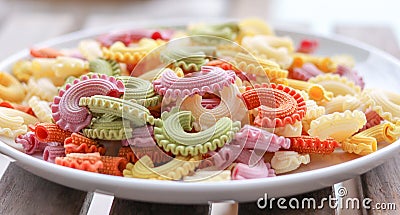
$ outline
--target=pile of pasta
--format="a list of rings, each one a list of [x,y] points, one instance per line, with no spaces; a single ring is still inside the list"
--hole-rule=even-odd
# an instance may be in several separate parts
[[[364,79],[353,69],[354,61],[349,55],[319,56],[313,53],[318,47],[318,41],[306,38],[296,46],[290,37],[278,36],[263,20],[247,19],[236,22],[217,24],[192,24],[183,29],[141,29],[113,32],[79,42],[78,46],[70,49],[40,48],[31,48],[30,58],[15,63],[11,73],[0,72],[0,135],[14,138],[27,154],[42,154],[44,160],[63,166],[91,172],[134,178],[189,181],[212,181],[266,178],[291,172],[311,162],[310,154],[329,154],[341,151],[362,156],[376,152],[380,143],[392,143],[400,137],[400,94],[377,89],[364,89]]]

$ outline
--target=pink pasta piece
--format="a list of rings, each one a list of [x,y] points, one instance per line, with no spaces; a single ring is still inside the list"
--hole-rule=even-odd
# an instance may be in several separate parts
[[[214,151],[208,152],[209,158],[206,159],[209,160],[213,162],[214,166],[217,170],[221,170],[225,169],[230,165],[236,160],[243,149],[243,147],[239,145],[226,145],[217,152]],[[203,162],[205,162],[204,159]]]
[[[38,152],[43,152],[43,151],[47,145],[47,143],[39,141],[36,137],[34,132],[30,131],[28,133],[18,136],[15,140],[16,143],[22,144],[23,148],[25,153],[30,155],[35,153]]]
[[[170,97],[175,98],[182,97],[182,98],[188,95],[197,94],[203,95],[206,93],[211,93],[222,90],[224,86],[225,87],[230,85],[234,83],[236,76],[233,71],[226,71],[218,67],[208,66],[202,66],[200,72],[190,73],[182,78],[178,77],[175,72],[169,69],[165,70],[162,75],[160,79],[153,81],[154,89],[158,94],[162,95],[167,98]]]
[[[53,163],[54,163],[56,157],[65,157],[65,150],[63,146],[46,146],[43,153],[43,160]]]
[[[137,30],[133,30],[114,32],[107,34],[102,35],[97,38],[97,41],[101,43],[102,45],[107,47],[111,46],[115,42],[119,41],[123,43],[127,46],[131,43],[136,42],[143,38],[150,38],[156,40],[156,39],[169,40],[174,32],[173,30],[168,29],[164,30],[144,29],[135,29]]]
[[[82,80],[76,79],[71,86],[71,84],[66,85],[65,89],[60,90],[59,95],[54,98],[54,102],[51,106],[54,120],[59,127],[70,132],[78,132],[91,123],[92,116],[86,107],[79,106],[79,99],[82,97],[88,97],[96,95],[105,95],[115,97],[120,97],[124,92],[124,86],[122,82],[118,80],[118,81],[113,77],[109,77],[105,75],[99,76],[96,74],[89,77],[83,75]]]
[[[342,65],[338,65],[336,73],[343,77],[345,77],[351,81],[352,81],[357,85],[361,87],[361,89],[364,89],[365,83],[363,79],[358,73],[357,71],[346,66]]]
[[[150,147],[155,146],[157,145],[154,139],[153,140],[154,134],[153,127],[149,125],[141,127],[138,128],[135,128],[132,133],[132,138],[125,140],[121,141],[124,142],[121,144],[128,146],[128,145],[136,147]]]
[[[274,152],[278,151],[281,148],[288,149],[290,146],[290,139],[277,135],[256,127],[249,125],[245,125],[236,135],[234,139],[232,144],[236,144],[244,142],[244,149],[251,149],[263,151]]]
[[[232,171],[232,179],[235,180],[251,179],[262,178],[272,177],[276,176],[274,171],[271,167],[269,163],[265,163],[264,161],[260,160],[256,165],[252,166],[247,165],[242,163],[238,163],[234,168]]]
[[[310,63],[306,63],[301,67],[295,67],[291,73],[291,78],[304,81],[308,81],[311,78],[319,75],[324,74],[324,72],[317,68],[314,64]]]

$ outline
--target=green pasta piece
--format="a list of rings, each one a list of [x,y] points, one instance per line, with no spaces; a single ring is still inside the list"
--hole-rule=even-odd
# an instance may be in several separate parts
[[[96,73],[105,74],[109,76],[116,76],[120,75],[121,71],[119,64],[116,61],[112,60],[107,60],[99,58],[89,62],[89,71],[93,73]]]
[[[170,150],[174,155],[195,156],[199,154],[204,154],[210,151],[213,151],[220,147],[222,147],[233,139],[235,133],[239,131],[241,126],[239,121],[233,122],[229,117],[224,117],[217,121],[215,125],[203,131],[196,133],[188,133],[192,128],[192,122],[195,120],[190,111],[179,111],[175,108],[170,112],[164,112],[161,119],[155,119],[154,136],[159,146],[163,147],[165,151],[169,152]]]
[[[134,103],[130,101],[112,97],[106,96],[97,95],[90,97],[84,97],[80,98],[79,105],[82,106],[87,106],[91,112],[97,113],[110,114],[130,120],[133,127],[139,127],[143,126],[147,123],[154,124],[154,117],[150,114],[149,110],[141,105]]]
[[[237,23],[231,22],[232,23],[228,23],[209,25],[203,25],[195,26],[194,28],[190,29],[189,28],[189,33],[192,37],[197,35],[201,37],[196,37],[190,38],[193,40],[199,43],[204,44],[218,44],[222,42],[222,40],[217,38],[222,38],[227,40],[231,40],[231,41],[235,40],[239,32],[239,27]]]
[[[216,54],[216,48],[212,46],[195,46],[191,47],[173,47],[175,48],[168,47],[162,51],[160,55],[161,61],[168,64],[172,64],[176,67],[181,68],[186,71],[200,71],[201,67],[209,61],[208,58],[213,58]]]
[[[87,129],[83,129],[83,135],[89,138],[93,139],[112,140],[122,140],[132,138],[132,131],[134,131],[130,128],[112,129],[92,128],[94,129],[91,128]]]
[[[134,77],[128,76],[119,76],[116,80],[121,80],[124,84],[125,88],[124,97],[122,97],[126,100],[129,100],[135,103],[137,103],[141,105],[146,107],[155,106],[159,104],[161,102],[162,98],[161,96],[157,95],[154,91],[153,85],[149,81]]]

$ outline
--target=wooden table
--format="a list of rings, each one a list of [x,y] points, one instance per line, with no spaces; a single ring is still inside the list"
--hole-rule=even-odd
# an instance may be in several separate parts
[[[56,1],[51,4],[45,0],[32,2],[28,1],[21,1],[11,2],[0,0],[0,60],[14,52],[40,41],[62,34],[80,29],[129,21],[149,19],[149,16],[140,12],[144,10],[157,10],[169,6],[160,1],[140,1],[132,3],[125,1],[118,1],[118,5],[108,2],[90,1],[86,3],[82,3],[80,7],[76,7],[76,2],[64,2]],[[12,162],[1,177],[0,186],[0,214],[87,214],[93,194],[69,188],[50,182],[22,169]],[[400,184],[398,179],[400,175],[400,158],[397,157],[361,176],[341,184],[351,191],[348,195],[356,197],[368,197],[377,202],[394,202],[400,208]],[[400,59],[400,51],[391,28],[383,26],[370,26],[338,25],[333,28],[336,33],[355,38],[380,48]],[[139,202],[115,198],[111,208],[111,214],[207,214],[209,205],[173,205]],[[252,10],[239,10],[247,1],[234,1],[230,3],[221,0],[214,9],[208,10],[196,10],[192,8],[193,4],[200,7],[200,3],[190,2],[178,6],[181,12],[178,16],[183,17],[187,16],[228,17],[239,17],[251,15],[267,18],[260,7],[268,6],[268,2],[256,1]],[[289,210],[281,211],[276,208],[268,211],[258,209],[255,202],[239,204],[239,214],[283,214],[314,214],[313,210]],[[325,206],[322,210],[317,210],[315,214],[399,214],[399,210],[390,211],[362,210],[336,211]],[[334,190],[331,186],[324,189],[294,197],[301,199],[307,197],[313,197],[318,200],[332,194]],[[160,10],[154,15],[155,19],[173,16],[169,11]],[[307,28],[307,23],[294,23],[294,28]],[[3,172],[1,166],[5,164],[5,159],[0,157],[0,177]]]

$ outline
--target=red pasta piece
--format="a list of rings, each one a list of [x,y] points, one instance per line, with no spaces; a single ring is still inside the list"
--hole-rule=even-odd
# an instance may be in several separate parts
[[[367,121],[367,123],[357,132],[360,132],[375,126],[380,124],[383,119],[379,114],[371,109],[367,109],[365,113],[365,114]]]
[[[64,157],[65,155],[65,151],[63,147],[64,146],[52,146],[48,145],[50,146],[46,146],[43,153],[43,160],[54,163],[56,157]]]
[[[99,168],[99,173],[105,174],[109,175],[122,176],[122,172],[126,167],[126,166],[128,163],[127,159],[121,157],[101,156],[100,159],[103,163],[103,167]]]
[[[89,153],[98,152],[102,155],[104,155],[106,151],[106,149],[102,146],[97,144],[97,142],[93,140],[83,136],[77,133],[72,133],[70,137],[66,138],[64,142],[65,153],[67,154],[72,153]]]
[[[126,146],[128,147],[122,147],[120,148],[118,153],[118,157],[122,157],[126,159],[128,160],[126,161],[133,163],[137,162],[138,159],[134,154],[131,148],[132,147]]]
[[[71,136],[72,133],[68,131],[62,130],[58,125],[51,123],[40,123],[35,126],[35,133],[36,137],[39,141],[46,142],[55,142],[64,143],[65,139]]]
[[[69,154],[65,157],[57,157],[54,162],[58,165],[91,172],[99,172],[99,168],[103,168],[103,163],[100,159],[100,155],[97,151],[96,153],[90,153],[86,154],[80,153],[73,153]]]
[[[0,103],[0,107],[4,107],[13,109],[18,110],[24,112],[33,116],[35,116],[35,115],[31,107],[26,106],[17,104],[12,104],[8,102],[4,101]]]
[[[317,40],[309,39],[305,39],[300,42],[300,46],[298,47],[297,52],[299,52],[309,54],[314,52],[318,47],[318,45],[319,45]]]
[[[38,48],[40,49],[35,48],[31,48],[30,51],[30,53],[32,57],[41,58],[55,58],[59,56],[63,56],[63,54],[57,50],[56,50],[52,48]]]
[[[299,153],[307,153],[328,154],[332,153],[339,144],[335,139],[329,137],[325,140],[321,140],[317,137],[305,136],[302,136],[298,137],[288,137],[291,141],[291,145],[289,149],[289,150],[298,152]]]
[[[300,121],[304,116],[306,112],[306,105],[303,97],[293,89],[283,85],[270,83],[272,84],[255,85],[254,88],[248,87],[242,95],[242,97],[248,109],[251,110],[259,107],[259,113],[254,122],[257,126],[270,128],[275,127],[282,127],[288,124],[293,124],[297,121]]]

